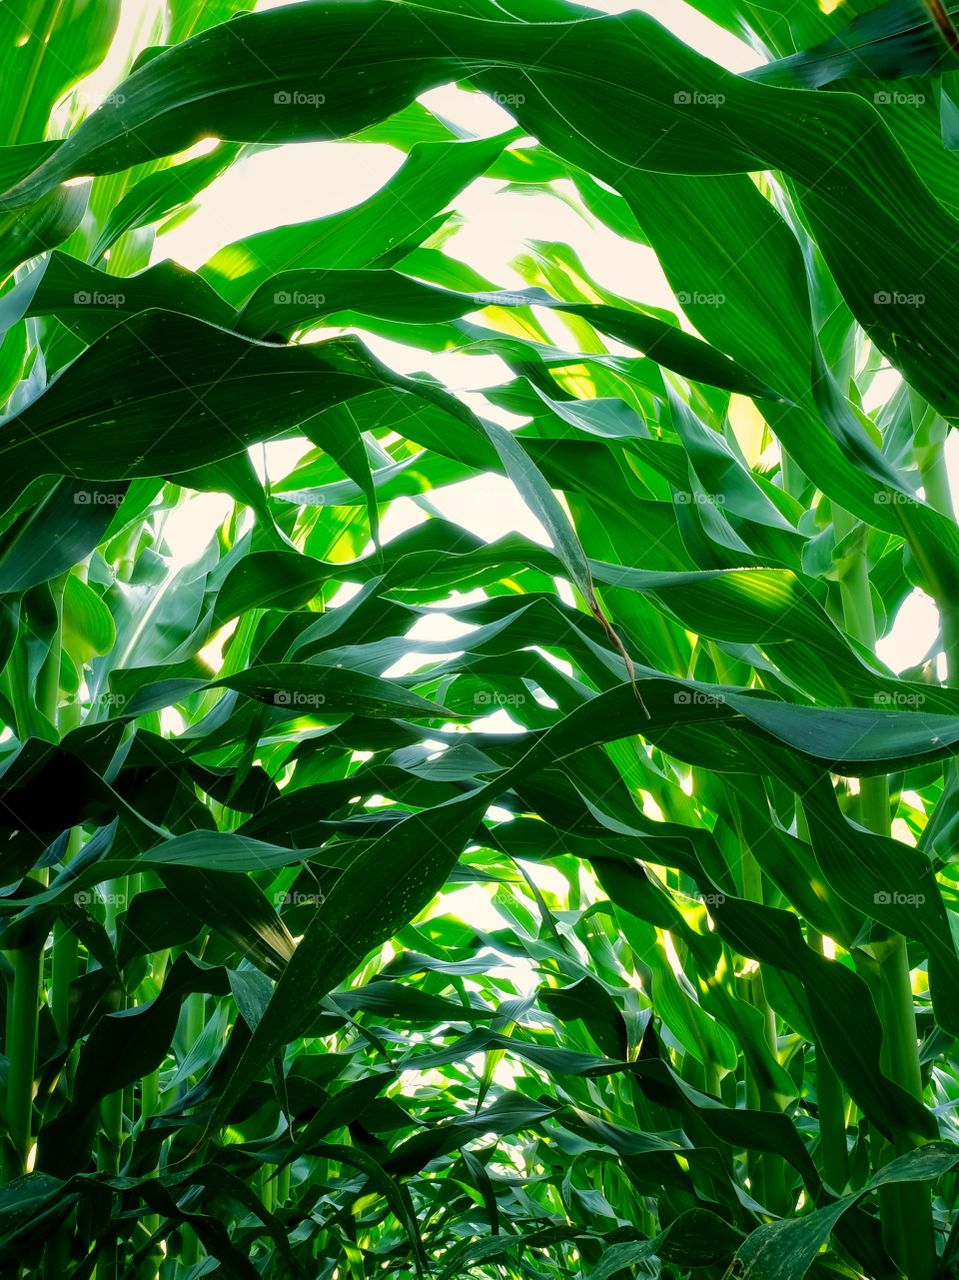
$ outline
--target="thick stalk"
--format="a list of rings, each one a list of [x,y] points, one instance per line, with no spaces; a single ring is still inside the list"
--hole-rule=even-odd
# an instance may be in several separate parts
[[[753,1189],[754,1196],[777,1214],[788,1212],[786,1201],[786,1172],[782,1158],[771,1153],[751,1153],[750,1168],[760,1187]],[[774,1061],[778,1059],[778,1042],[775,1015],[765,996],[761,970],[757,968],[751,975],[749,981],[749,1000],[762,1013],[764,1038]],[[764,899],[762,871],[751,850],[742,842],[742,873],[744,898],[761,904]],[[759,1109],[779,1111],[778,1103],[753,1079],[752,1072],[747,1064],[746,1069],[746,1083],[747,1105]],[[762,1195],[757,1193],[761,1187]]]
[[[140,1123],[145,1128],[151,1119],[159,1111],[160,1087],[160,1069],[156,1068],[142,1079],[140,1085]],[[152,977],[158,988],[161,988],[170,952],[165,950],[154,955],[152,966]],[[150,1236],[160,1228],[160,1216],[156,1214],[147,1214],[141,1220],[142,1229]],[[142,1273],[146,1277],[154,1277],[160,1274],[160,1268],[163,1258],[162,1250],[155,1245],[150,1256],[155,1269]],[[146,878],[141,876],[141,883]]]
[[[919,451],[919,469],[927,502],[949,518],[955,520],[955,510],[945,460],[944,439]],[[948,683],[955,685],[959,682],[959,602],[943,591],[936,594],[936,605],[939,612]]]
[[[57,1031],[63,1040],[68,1036],[69,1006],[71,987],[78,975],[78,944],[75,932],[61,920],[55,921],[52,955],[52,988],[51,997],[52,1011]],[[75,854],[80,848],[79,831],[74,831],[68,846],[68,855]]]
[[[816,1045],[816,1073],[821,1151],[824,1180],[838,1193],[842,1193],[849,1179],[849,1161],[846,1135],[848,1100],[841,1080],[822,1050],[821,1044]],[[797,835],[806,843],[810,843],[808,824],[801,805],[796,806]],[[807,931],[809,947],[821,954],[825,953],[823,935],[810,927]]]
[[[57,1032],[65,1043],[68,1037],[71,987],[78,974],[78,940],[75,931],[63,919],[54,921],[50,981],[50,1006]],[[52,1233],[44,1248],[43,1275],[50,1278],[62,1276],[69,1266],[72,1246],[72,1228],[69,1218]],[[75,700],[58,709],[59,689],[48,687],[47,695],[51,703],[46,713],[56,726],[60,735],[65,735],[79,726],[81,719],[79,703]],[[66,863],[75,857],[82,847],[83,835],[81,826],[70,830],[64,857]],[[76,1055],[76,1051],[64,1062],[63,1075],[69,1092]],[[61,642],[58,636],[56,670],[59,677],[61,657],[59,650]],[[62,596],[60,607],[62,615]]]
[[[61,919],[54,923],[52,958],[51,989],[51,1007],[58,1034],[65,1040],[68,1034],[69,1005],[71,986],[78,974],[78,940],[75,931]],[[75,701],[64,706],[60,713],[60,726],[63,732],[68,733],[80,724],[79,704]],[[68,864],[80,850],[82,843],[82,828],[76,827],[71,830],[64,859]]]
[[[826,1183],[838,1194],[842,1194],[849,1179],[849,1164],[846,1131],[846,1096],[841,1082],[818,1045],[816,1055],[816,1085],[819,1116],[819,1129],[823,1176]],[[823,955],[823,937],[811,928],[808,932],[809,947]]]
[[[925,448],[919,455],[919,467],[926,501],[941,512],[954,518],[955,514],[942,442]]]
[[[260,1187],[260,1197],[265,1209],[271,1213],[275,1212],[276,1206],[276,1195],[277,1189],[274,1174],[274,1167],[270,1165],[262,1165],[259,1177]]]
[[[184,1031],[187,1051],[189,1053],[201,1038],[206,1026],[206,1005],[205,996],[201,991],[189,995],[186,1000],[186,1018]]]
[[[141,1121],[144,1125],[158,1112],[160,1092],[160,1068],[155,1069],[141,1080],[141,1098],[140,1109]],[[164,950],[154,955],[152,967],[152,977],[158,989],[161,989],[169,958],[169,950]]]
[[[290,1196],[291,1182],[291,1166],[287,1164],[279,1168],[276,1173],[276,1185],[277,1191],[276,1195],[277,1207],[281,1209],[285,1206]]]
[[[783,451],[781,461],[781,467],[782,489],[794,497],[799,498],[808,484],[808,480],[789,454]]]
[[[118,1090],[103,1099],[100,1106],[101,1131],[97,1164],[100,1172],[116,1176],[121,1172],[124,1135],[124,1090]],[[106,882],[105,925],[116,946],[117,916],[127,903],[127,877]],[[114,1237],[104,1246],[97,1263],[97,1280],[117,1280],[122,1273],[125,1261],[125,1250],[122,1242]],[[127,1007],[127,996],[121,995],[120,1009]]]
[[[921,1101],[922,1091],[915,1009],[905,940],[901,935],[874,928],[879,969],[881,1012],[884,1034],[884,1067],[890,1077]],[[884,1190],[881,1199],[884,1235],[888,1247],[909,1280],[929,1280],[937,1266],[930,1195],[923,1183],[894,1185]],[[876,633],[865,547],[861,544],[858,553],[849,558],[839,579],[846,630],[869,649],[875,649]],[[859,815],[862,825],[881,835],[890,835],[890,809],[887,777],[881,776],[860,779]],[[845,513],[837,510],[835,524],[837,540],[852,531],[855,522]],[[910,1149],[908,1138],[897,1142],[897,1155]]]
[[[5,1105],[8,1140],[3,1155],[4,1182],[27,1172],[32,1144],[32,1116],[38,1042],[39,1011],[42,995],[43,965],[46,934],[42,932],[24,939],[22,945],[10,954],[13,976],[8,999],[6,1034],[8,1073]],[[59,618],[51,640],[50,650],[37,677],[35,696],[36,711],[53,727],[57,725],[61,659],[61,628]],[[18,719],[18,732],[22,737],[26,725],[19,720],[22,713],[27,717],[31,702],[25,650],[18,643],[11,658],[11,679]],[[58,614],[61,607],[63,583],[51,584]]]
[[[4,1148],[3,1172],[5,1183],[27,1172],[29,1154],[32,1143],[32,1112],[38,1038],[38,1019],[42,985],[43,953],[43,939],[30,941],[9,956],[14,972],[7,1010],[6,1031],[8,1070],[6,1105],[6,1118],[8,1141]]]
[[[751,1190],[755,1198],[777,1213],[787,1213],[786,1169],[782,1158],[774,1154],[749,1151],[747,1157]],[[772,1060],[778,1060],[778,1042],[775,1014],[766,1000],[761,969],[757,968],[746,981],[746,997],[763,1015],[763,1034]],[[762,870],[740,829],[739,838],[742,854],[742,877],[744,898],[762,904],[764,896]],[[771,1095],[756,1078],[748,1063],[744,1067],[747,1108],[758,1110],[780,1111],[778,1099]],[[713,644],[710,650],[719,680],[729,683],[736,683],[728,661],[718,646]],[[794,476],[794,483],[801,488],[803,480],[800,472]],[[784,475],[787,461],[784,457]]]
[[[104,1098],[101,1104],[101,1118],[102,1134],[100,1168],[115,1175],[120,1172],[123,1137],[123,1091],[118,1091]],[[127,878],[118,879],[107,882],[105,904],[105,928],[116,940],[117,916],[126,901]],[[126,997],[121,997],[120,1008],[126,1007]]]
[[[721,1097],[721,1077],[720,1068],[718,1064],[711,1060],[704,1066],[704,1091],[709,1094],[715,1097]]]
[[[185,1052],[189,1053],[201,1038],[206,1025],[206,1001],[203,993],[192,993],[186,997],[186,1012],[184,1028]],[[183,1266],[193,1266],[199,1259],[199,1241],[192,1228],[183,1226],[183,1244],[180,1257]],[[263,1169],[260,1176],[262,1187]]]

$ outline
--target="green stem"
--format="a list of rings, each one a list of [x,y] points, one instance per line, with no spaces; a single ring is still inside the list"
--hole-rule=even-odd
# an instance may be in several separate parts
[[[914,1001],[905,939],[899,934],[891,934],[877,950],[880,966],[881,1011],[883,1027],[884,1071],[917,1098],[922,1098],[921,1072],[918,1053]],[[928,1280],[936,1270],[936,1251],[929,1190],[923,1183],[884,1187],[880,1197],[884,1218],[889,1215],[888,1230],[884,1228],[888,1247],[910,1280]],[[899,1134],[894,1145],[895,1155],[904,1155],[913,1148],[908,1136]]]
[[[119,1090],[103,1098],[100,1105],[100,1117],[101,1127],[98,1164],[98,1171],[116,1176],[121,1172],[124,1137],[124,1090]],[[105,928],[112,934],[115,946],[118,912],[127,902],[128,881],[125,876],[106,882],[105,913]],[[97,1280],[119,1280],[125,1261],[123,1244],[114,1236],[104,1246],[97,1263]],[[119,1008],[126,1008],[129,1000],[121,994]]]
[[[54,926],[54,936],[52,954],[52,1011],[57,1031],[62,1040],[66,1040],[68,1035],[71,986],[78,976],[78,942],[75,932],[62,921],[57,921]]]
[[[38,1018],[42,987],[43,953],[43,939],[30,941],[9,956],[14,972],[7,1010],[6,1033],[8,1068],[6,1103],[6,1117],[8,1140],[3,1153],[4,1182],[26,1173],[32,1141],[32,1114],[38,1038]]]
[[[750,1168],[757,1185],[753,1189],[754,1196],[778,1215],[788,1212],[785,1165],[781,1157],[768,1153],[751,1153]],[[749,1000],[763,1015],[763,1034],[773,1062],[778,1060],[778,1041],[775,1014],[766,999],[761,969],[757,969],[749,978]],[[751,850],[743,842],[742,873],[744,898],[762,904],[764,893],[762,871]],[[747,1105],[755,1109],[776,1111],[780,1109],[777,1101],[754,1077],[748,1064],[745,1069]]]
[[[819,1116],[820,1145],[824,1180],[838,1194],[842,1194],[849,1180],[849,1163],[846,1133],[846,1097],[841,1081],[817,1044],[816,1061],[816,1087]],[[809,946],[820,954],[824,951],[822,935],[810,929],[808,933]]]
[[[159,1108],[160,1086],[160,1068],[158,1067],[141,1079],[140,1118],[144,1125],[156,1114]],[[169,957],[169,950],[164,950],[153,956],[152,977],[158,988],[162,989],[162,985]]]
[[[910,1080],[912,1089],[921,1097],[921,1068],[915,1046],[915,1016],[905,941],[901,940],[885,957],[883,967],[890,975],[888,984],[883,987],[883,1013],[886,1030],[886,1049],[890,1072],[903,1083]],[[955,520],[955,508],[950,486],[944,451],[949,426],[939,418],[930,428],[928,442],[917,448],[916,453],[926,501],[949,519]],[[940,621],[947,684],[959,682],[959,605],[950,591],[934,590]],[[905,1201],[902,1208],[906,1235],[911,1229],[909,1210]],[[931,1252],[930,1268],[935,1266],[935,1245],[931,1242],[925,1253]],[[955,761],[949,761],[945,767],[947,771],[956,769]],[[923,1206],[928,1198],[923,1195]]]
[[[101,1170],[116,1176],[120,1169],[120,1152],[123,1134],[122,1092],[117,1091],[104,1098],[101,1104],[101,1119],[103,1134],[100,1163]]]
[[[142,1121],[146,1122],[157,1112],[159,1097],[159,1073],[157,1069],[142,1078],[140,1100],[140,1113]]]
[[[57,1228],[44,1247],[43,1262],[43,1272],[44,1280],[59,1280],[68,1273],[71,1265],[71,1238],[68,1224],[69,1220]]]
[[[140,1085],[140,1122],[144,1128],[159,1110],[160,1088],[160,1068],[158,1067],[142,1078]],[[158,988],[161,988],[169,957],[169,951],[165,950],[155,954],[152,961],[152,977]],[[149,1236],[158,1230],[160,1225],[160,1216],[156,1214],[147,1214],[141,1220],[142,1228]],[[159,1266],[164,1255],[157,1245],[151,1255],[151,1268],[146,1274],[154,1280],[159,1273]],[[145,877],[141,877],[142,884]]]
[[[206,1026],[206,1009],[205,996],[201,991],[188,995],[186,1003],[186,1018],[184,1032],[185,1036],[186,1050],[189,1054],[200,1039]]]
[[[68,1035],[69,1007],[71,987],[78,974],[78,940],[75,931],[62,920],[57,920],[54,925],[52,956],[51,995],[51,1006],[56,1029],[62,1040],[66,1041]],[[65,734],[80,725],[79,704],[75,701],[64,706],[60,713],[60,726]],[[83,838],[82,827],[73,827],[70,832],[63,861],[68,863],[76,856],[82,846]]]
[[[930,446],[919,454],[919,470],[927,503],[946,515],[955,518],[953,502],[942,442]]]
[[[919,469],[927,502],[949,518],[955,520],[955,512],[944,455],[945,431],[942,439],[918,451]],[[959,603],[948,594],[940,592],[936,594],[936,603],[940,618],[948,683],[953,684],[959,682]]]
[[[206,1025],[206,1002],[204,993],[191,993],[186,999],[184,1030],[185,1053],[189,1054],[201,1037]],[[184,1225],[182,1229],[183,1242],[180,1255],[180,1261],[185,1268],[194,1265],[199,1261],[199,1241],[192,1228]],[[260,1179],[262,1187],[263,1172],[261,1169]]]
[[[277,1189],[273,1166],[263,1165],[260,1174],[260,1196],[264,1207],[271,1213],[275,1212],[276,1206],[276,1195]]]
[[[32,1144],[33,1103],[37,1061],[39,1010],[43,992],[43,971],[46,934],[44,930],[23,938],[20,946],[9,954],[13,975],[8,1001],[6,1027],[6,1046],[8,1073],[5,1105],[8,1142],[4,1146],[2,1165],[5,1182],[27,1171]],[[51,584],[58,620],[51,639],[50,650],[39,672],[33,698],[26,662],[26,651],[22,644],[16,645],[10,660],[10,689],[16,711],[18,733],[21,737],[32,728],[42,731],[43,722],[52,727],[56,738],[61,661],[62,597],[65,578]],[[45,880],[46,872],[37,874]]]
[[[793,497],[800,498],[808,483],[807,478],[789,454],[783,451],[781,461],[782,488]]]
[[[287,1202],[290,1196],[291,1182],[291,1165],[285,1164],[277,1170],[275,1182],[276,1181],[277,1192],[276,1199],[278,1208],[282,1208]]]
[[[117,1091],[103,1099],[101,1106],[101,1119],[103,1134],[101,1146],[101,1167],[114,1175],[119,1173],[124,1132],[123,1127],[123,1091]],[[121,877],[106,883],[105,912],[105,928],[116,940],[117,920],[119,912],[125,904],[128,886],[127,878]],[[121,996],[120,1007],[125,1008],[127,1004],[126,998]]]
[[[905,938],[877,926],[872,932],[877,948],[881,1011],[884,1033],[884,1068],[891,1078],[921,1102],[922,1088],[915,1010]],[[884,1189],[880,1199],[886,1244],[909,1280],[930,1280],[937,1265],[930,1193],[923,1184],[898,1184]],[[864,645],[875,650],[876,634],[863,526],[859,552],[848,559],[839,580],[846,630]],[[859,816],[862,825],[879,834],[889,836],[891,823],[888,778],[880,776],[860,779]],[[856,525],[851,516],[837,508],[835,515],[836,540],[850,534]],[[897,1155],[910,1149],[909,1138],[901,1137],[896,1144]]]
[[[708,1094],[717,1097],[721,1097],[721,1074],[719,1065],[711,1059],[704,1067],[704,1091]]]
[[[819,1113],[819,1127],[823,1174],[825,1181],[838,1193],[842,1193],[848,1182],[850,1170],[846,1133],[848,1100],[841,1080],[823,1051],[820,1043],[816,1044],[816,1084]],[[808,824],[801,805],[796,805],[797,834],[805,843],[810,844]],[[810,927],[807,932],[808,946],[821,955],[825,952],[823,936]]]

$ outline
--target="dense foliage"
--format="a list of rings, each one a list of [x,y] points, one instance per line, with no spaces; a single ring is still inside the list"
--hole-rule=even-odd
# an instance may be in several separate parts
[[[0,910],[4,1009],[0,1273],[14,1277],[470,1277],[899,1277],[959,1275],[959,968],[955,848],[959,787],[959,540],[945,463],[956,413],[955,301],[959,298],[959,43],[948,5],[689,0],[760,54],[757,70],[732,75],[640,11],[613,17],[555,0],[307,0],[244,14],[250,0],[8,0],[0,6],[0,403]],[[160,230],[186,220],[205,191],[266,147],[342,139],[394,147],[402,162],[383,187],[355,208],[267,230],[223,246],[196,273],[164,257]],[[677,303],[652,307],[626,269],[612,294],[566,244],[542,239],[490,281],[457,257],[457,201],[479,177],[566,203],[591,225],[653,251]],[[513,486],[544,534],[483,538],[438,512],[441,491],[481,476]],[[921,664],[897,673],[875,651],[917,590],[934,600],[942,632]],[[468,137],[418,98],[452,81],[505,107],[516,127]],[[497,357],[504,378],[479,394],[455,394],[432,371],[457,356]],[[221,495],[215,527],[184,555],[171,537],[201,495]],[[88,111],[85,78],[114,65],[119,74]],[[401,374],[367,349],[385,337],[407,353]],[[400,499],[416,510],[395,533]]]

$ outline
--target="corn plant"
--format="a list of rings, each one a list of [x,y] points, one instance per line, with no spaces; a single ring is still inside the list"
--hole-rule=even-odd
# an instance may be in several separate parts
[[[0,720],[2,994],[0,1274],[101,1279],[518,1277],[940,1280],[959,1275],[959,956],[956,946],[959,696],[959,538],[946,461],[959,377],[954,330],[959,284],[959,47],[954,4],[689,0],[684,13],[738,38],[754,69],[729,72],[639,9],[615,15],[557,0],[304,0],[245,12],[252,0],[8,0],[0,6]],[[341,141],[393,150],[395,173],[361,204],[296,223],[277,201],[272,227],[226,243],[194,271],[165,256],[163,237],[268,149]],[[458,207],[480,177],[501,194],[534,193],[656,263],[675,301],[653,306],[643,276],[623,267],[614,293],[568,244],[540,237],[489,280],[457,253]],[[453,486],[473,481],[524,504],[539,533],[484,537],[442,511]],[[505,108],[505,127],[469,135],[423,97],[448,84]],[[903,671],[879,655],[924,594],[938,621],[927,654]],[[500,381],[465,395],[445,372],[464,357],[494,357]]]

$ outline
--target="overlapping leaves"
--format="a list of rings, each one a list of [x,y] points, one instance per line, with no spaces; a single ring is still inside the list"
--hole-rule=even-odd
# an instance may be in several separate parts
[[[560,2],[306,2],[235,17],[240,5],[172,5],[166,48],[146,51],[117,91],[55,146],[43,138],[53,102],[106,53],[115,12],[66,74],[42,58],[30,111],[6,137],[3,246],[12,276],[0,298],[5,416],[0,525],[3,923],[9,973],[6,1184],[0,1196],[3,1265],[113,1274],[189,1274],[203,1252],[228,1274],[562,1274],[689,1273],[931,1275],[889,1221],[920,1203],[943,1268],[950,1266],[957,986],[952,855],[959,706],[931,663],[899,676],[877,659],[868,629],[883,633],[915,583],[937,599],[948,659],[959,535],[933,466],[952,412],[955,219],[931,191],[928,121],[913,131],[916,165],[902,152],[906,133],[861,96],[778,86],[831,84],[863,55],[857,75],[939,74],[928,28],[890,4],[842,29],[809,3],[776,22],[756,5],[697,5],[781,58],[745,79],[720,70],[642,13],[607,18]],[[404,152],[395,176],[361,206],[226,244],[196,273],[151,257],[152,228],[257,147],[358,135]],[[566,246],[539,242],[515,266],[526,288],[485,281],[447,250],[457,195],[481,173],[554,194],[652,247],[697,337],[623,281],[612,295]],[[437,514],[430,495],[492,473],[507,478],[547,536],[486,539]],[[364,336],[441,355],[497,355],[508,379],[465,403],[430,374],[400,375],[368,352]],[[495,95],[520,127],[490,138],[459,138],[415,98],[452,79]],[[179,561],[166,529],[194,492],[227,495],[230,513]],[[888,1044],[890,954],[904,963],[918,1088]],[[882,355],[908,380],[871,417],[863,406]],[[87,39],[88,5],[51,19],[51,50]],[[270,442],[298,447],[284,478],[253,466]],[[421,522],[384,541],[379,520],[403,497]],[[40,1007],[35,1049],[13,1034]],[[222,143],[204,155],[181,154],[211,134]]]

